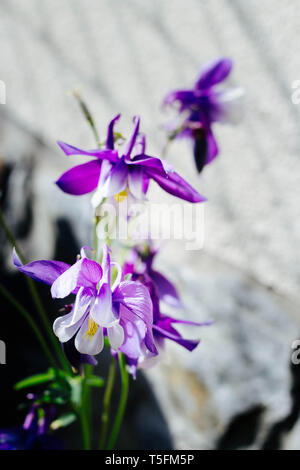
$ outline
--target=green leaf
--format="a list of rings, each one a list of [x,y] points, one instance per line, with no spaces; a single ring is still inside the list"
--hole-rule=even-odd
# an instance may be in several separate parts
[[[65,427],[69,425],[74,422],[77,418],[76,414],[72,412],[66,412],[57,419],[52,422],[50,426],[50,427],[52,430],[56,430],[62,427]]]
[[[100,377],[95,375],[92,375],[88,377],[86,381],[87,385],[93,387],[102,387],[104,384],[104,379]]]
[[[71,388],[71,393],[70,398],[72,403],[76,406],[80,406],[81,401],[82,385],[82,379],[79,375],[75,377],[70,377],[68,380],[69,384]]]
[[[54,380],[56,376],[55,373],[54,369],[50,368],[47,372],[34,375],[24,379],[15,384],[14,388],[16,389],[14,390],[19,390],[33,386],[36,386],[41,384],[47,382]]]

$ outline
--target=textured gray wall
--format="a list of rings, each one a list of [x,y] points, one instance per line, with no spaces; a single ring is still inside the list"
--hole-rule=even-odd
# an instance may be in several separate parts
[[[206,285],[201,318],[218,316],[224,304],[229,326],[217,326],[202,335],[204,345],[199,357],[212,360],[213,375],[199,365],[195,355],[184,368],[200,369],[200,381],[206,381],[218,423],[212,419],[206,427],[214,431],[196,434],[196,441],[189,433],[184,440],[176,406],[168,410],[178,445],[210,447],[235,412],[261,402],[277,411],[281,402],[284,416],[289,384],[287,373],[290,341],[297,336],[300,270],[299,178],[300,172],[300,106],[292,103],[292,82],[300,78],[300,57],[297,46],[300,32],[299,2],[266,0],[151,0],[91,0],[39,1],[2,0],[0,6],[0,42],[1,46],[0,77],[7,85],[7,105],[1,105],[2,121],[41,138],[48,148],[40,153],[40,177],[34,189],[48,206],[49,214],[56,214],[64,197],[55,188],[44,190],[69,164],[54,144],[58,138],[82,147],[94,146],[90,132],[68,92],[78,85],[94,114],[101,133],[104,134],[107,121],[117,112],[123,113],[123,134],[129,129],[132,115],[141,114],[143,130],[148,134],[149,154],[159,155],[165,137],[159,126],[168,118],[160,110],[161,98],[171,88],[190,86],[202,62],[221,55],[232,57],[236,64],[230,83],[245,88],[244,117],[237,127],[220,126],[215,128],[221,149],[221,156],[199,179],[195,173],[189,143],[184,141],[171,146],[168,155],[175,167],[209,199],[205,212],[206,236],[204,251],[189,255],[179,242],[172,242],[161,259],[166,271],[179,280],[191,316],[196,318],[201,300],[198,285],[189,291],[189,277],[199,279]],[[2,128],[1,152],[13,160],[23,153],[25,143],[12,132],[5,133]],[[226,377],[230,387],[218,395],[220,370],[229,370],[232,360],[246,346],[248,352],[237,369],[238,378]],[[241,329],[250,342],[241,341],[232,332],[230,325],[236,325],[235,310],[241,304],[246,311]],[[265,371],[273,367],[272,344],[282,363],[268,382]],[[67,200],[73,215],[80,211],[88,219],[85,209],[86,200],[80,200],[75,210]],[[214,349],[220,340],[227,352],[220,363]],[[170,402],[167,385],[159,392],[164,403]],[[259,312],[253,331],[246,321],[253,321],[253,309]],[[256,346],[256,329],[266,334]],[[246,294],[254,301],[255,306],[240,293],[246,282]],[[282,401],[274,391],[283,380],[284,384],[278,393],[285,397]],[[153,189],[153,198],[170,199]],[[266,380],[255,387],[258,374]],[[274,297],[265,287],[272,287],[278,295]],[[248,366],[253,374],[245,377],[243,373]],[[245,383],[242,392],[234,380]],[[40,253],[46,251],[39,241]],[[257,401],[250,400],[257,393]],[[183,430],[187,426],[184,415]],[[236,297],[231,290],[240,292]]]

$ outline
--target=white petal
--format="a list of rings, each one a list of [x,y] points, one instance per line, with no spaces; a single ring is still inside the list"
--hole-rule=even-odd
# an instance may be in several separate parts
[[[124,341],[124,331],[121,325],[119,324],[114,325],[114,326],[107,328],[107,332],[109,341],[112,348],[116,350],[121,347]]]
[[[71,324],[72,323],[73,324],[77,322],[85,315],[92,301],[92,297],[84,292],[84,287],[80,288],[76,296],[75,302],[73,308],[71,312],[73,315]]]
[[[103,190],[103,186],[106,179],[112,166],[109,161],[104,160],[102,163],[100,176],[97,189],[96,190],[91,199],[91,203],[94,208],[98,207],[101,203],[102,202],[104,197]]]
[[[71,312],[63,316],[59,317],[54,321],[53,328],[54,332],[59,339],[62,343],[67,341],[72,338],[78,329],[82,321],[84,316],[87,312],[92,300],[91,296],[84,293],[84,288],[81,288],[77,294],[76,299]]]
[[[131,193],[137,200],[141,200],[145,198],[145,197],[142,190],[143,184],[143,170],[142,168],[138,166],[137,168],[134,168],[129,172],[128,177],[128,185]]]
[[[103,192],[102,188],[98,188],[93,195],[91,199],[91,204],[93,208],[95,208],[99,206],[103,200],[104,199]]]
[[[96,331],[94,335],[88,334],[89,330],[89,323],[90,317],[88,315],[80,329],[75,338],[75,346],[78,351],[83,354],[96,355],[100,353],[104,347],[103,328],[98,326]]]
[[[112,300],[111,287],[107,284],[103,284],[100,289],[99,293],[97,296],[94,304],[90,311],[90,315],[97,324],[103,327],[108,327],[117,322],[119,320],[113,315],[112,308]]]
[[[219,98],[219,102],[222,108],[223,115],[220,120],[230,124],[235,125],[239,124],[243,116],[243,107],[244,103],[243,102],[244,90],[241,88],[233,88],[225,91],[220,94]]]
[[[62,343],[66,342],[72,338],[80,326],[81,320],[81,319],[75,323],[72,323],[73,313],[74,312],[70,312],[70,313],[63,316],[57,318],[54,322],[53,326],[53,330],[55,334],[58,338],[61,343]]]

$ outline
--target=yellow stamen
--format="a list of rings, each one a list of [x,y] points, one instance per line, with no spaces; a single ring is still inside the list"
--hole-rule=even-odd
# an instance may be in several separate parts
[[[88,328],[86,332],[86,335],[89,340],[91,340],[95,335],[98,329],[98,325],[96,324],[92,318],[89,318],[88,324]]]
[[[128,194],[127,189],[126,189],[114,196],[115,200],[120,203],[121,202],[123,202],[128,196]]]

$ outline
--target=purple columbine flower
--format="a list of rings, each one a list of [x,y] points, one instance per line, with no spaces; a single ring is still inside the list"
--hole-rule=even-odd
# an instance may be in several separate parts
[[[183,338],[173,325],[177,324],[181,324],[193,326],[209,326],[213,323],[211,321],[201,322],[196,322],[178,319],[161,313],[159,309],[156,311],[154,320],[153,325],[153,333],[155,340],[156,344],[159,348],[163,348],[165,340],[168,339],[173,341],[187,349],[187,350],[192,351],[198,346],[200,340],[191,340]]]
[[[63,174],[56,183],[64,192],[74,195],[82,195],[96,190],[92,199],[93,206],[97,207],[103,199],[108,197],[123,198],[130,194],[137,200],[144,200],[151,178],[167,192],[184,200],[195,203],[205,201],[205,199],[181,177],[175,172],[169,164],[159,158],[150,156],[146,154],[144,135],[139,136],[140,118],[134,118],[134,129],[130,140],[119,150],[115,149],[114,138],[114,126],[121,115],[117,115],[109,124],[106,141],[106,148],[86,151],[77,148],[62,142],[58,143],[66,155],[81,155],[95,157],[95,159],[72,168]]]
[[[182,324],[193,326],[208,326],[212,324],[210,320],[202,323],[178,319],[161,313],[160,308],[160,299],[175,307],[182,307],[178,294],[174,285],[158,272],[153,270],[152,266],[153,258],[157,252],[148,246],[149,250],[137,251],[133,250],[127,260],[124,267],[124,274],[131,274],[131,278],[144,284],[148,290],[152,301],[153,309],[153,320],[152,331],[156,346],[160,350],[164,349],[166,339],[171,340],[182,346],[187,350],[192,351],[196,348],[200,341],[185,339],[176,329],[173,325]],[[128,356],[123,348],[120,350],[125,354],[128,370],[135,378],[137,367],[147,368],[150,367],[156,363],[158,358],[158,354],[153,354],[145,346],[143,339],[141,339],[139,348],[140,354],[136,357]],[[136,263],[139,256],[143,259],[144,268],[139,267],[135,269]]]
[[[143,339],[146,346],[153,354],[157,353],[152,334],[153,311],[151,299],[148,290],[140,282],[122,281],[122,270],[118,264],[110,261],[109,249],[105,244],[103,251],[102,266],[95,261],[88,259],[86,255],[86,247],[82,248],[80,257],[75,264],[71,266],[62,262],[42,260],[23,265],[14,250],[14,264],[19,270],[35,280],[51,285],[51,293],[53,298],[64,298],[71,294],[76,295],[72,310],[68,313],[56,319],[53,326],[54,332],[59,339],[61,343],[65,343],[75,336],[75,347],[81,354],[96,355],[102,351],[104,345],[103,328],[106,328],[108,338],[112,348],[116,350],[129,345],[134,350],[135,344],[132,340],[132,333],[134,332]],[[117,272],[115,280],[111,284],[111,270],[114,266]]]
[[[25,418],[24,425],[10,429],[0,429],[0,450],[53,450],[57,449],[61,450],[63,448],[62,443],[56,436],[49,434],[49,428],[55,414],[55,409],[53,405],[40,405],[37,403],[33,403],[30,408]],[[40,410],[43,413],[39,413]]]
[[[74,337],[65,343],[61,343],[62,348],[65,355],[71,367],[77,371],[81,374],[82,373],[84,364],[88,364],[96,366],[98,363],[94,356],[86,354],[83,354],[78,351],[75,346],[75,339]],[[68,304],[59,310],[59,313],[64,315],[71,312],[75,304]]]
[[[238,116],[236,102],[242,96],[243,92],[241,88],[227,89],[225,90],[219,86],[229,75],[232,69],[233,63],[231,59],[226,58],[222,58],[208,63],[202,68],[193,88],[186,90],[177,90],[170,93],[165,97],[164,104],[166,105],[179,104],[179,112],[183,117],[183,122],[171,124],[168,128],[170,132],[170,138],[181,137],[188,137],[193,140],[194,156],[197,169],[200,173],[204,166],[212,162],[219,153],[217,144],[212,129],[213,122],[236,122]]]
[[[189,351],[193,351],[199,344],[200,340],[192,340],[184,338],[176,329],[173,325],[180,324],[200,327],[203,326],[209,326],[213,323],[211,321],[201,322],[202,323],[178,319],[161,313],[159,307],[159,302],[152,297],[154,309],[154,315],[152,328],[153,330],[153,335],[157,349],[160,351],[164,349],[165,345],[165,340],[170,340],[175,342]],[[136,378],[136,372],[138,367],[145,368],[149,368],[156,364],[159,356],[158,354],[151,354],[144,344],[143,340],[141,340],[140,349],[140,354],[137,358],[127,356],[125,351],[123,351],[126,357],[126,360],[129,372]]]
[[[141,278],[144,282],[152,283],[158,299],[175,308],[183,308],[176,288],[173,283],[166,278],[163,274],[153,268],[154,259],[158,253],[158,250],[153,248],[152,244],[148,244],[144,246],[138,246],[130,251],[126,259],[126,261],[123,267],[123,275],[132,274],[134,280]]]

